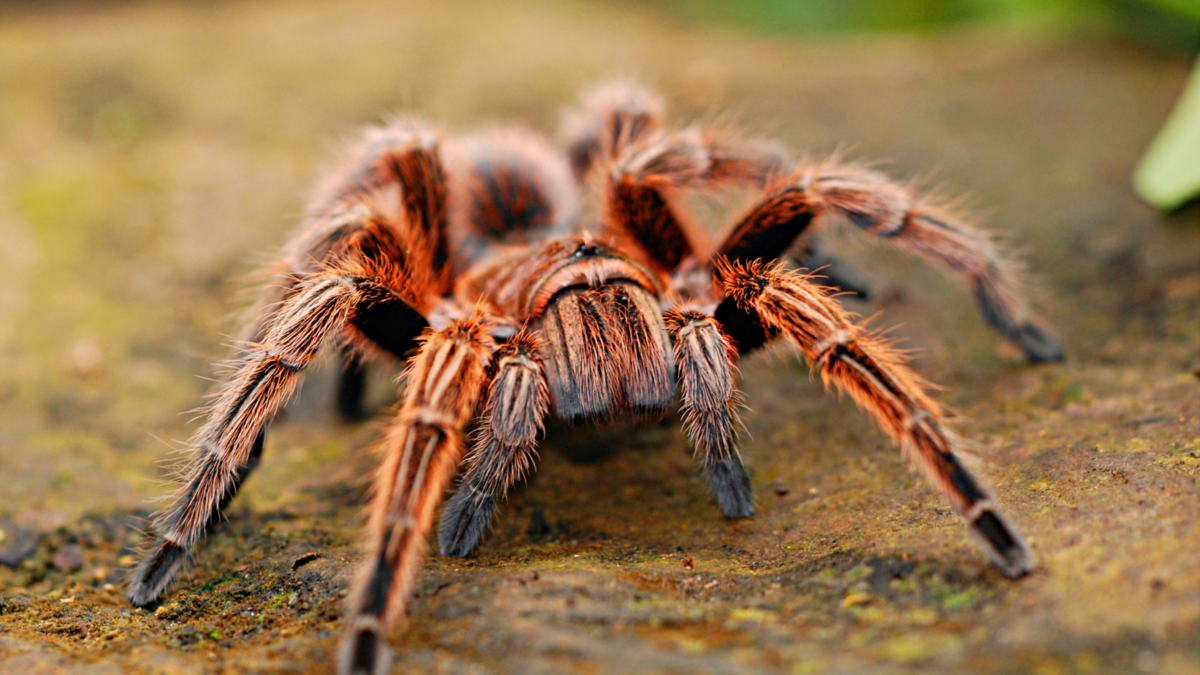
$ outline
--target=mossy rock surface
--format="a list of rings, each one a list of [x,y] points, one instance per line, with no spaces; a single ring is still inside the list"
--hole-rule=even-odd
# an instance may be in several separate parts
[[[678,120],[720,109],[799,150],[882,159],[896,176],[927,176],[973,198],[975,207],[1026,254],[1043,288],[1040,307],[1068,350],[1066,363],[1032,368],[982,323],[967,293],[920,264],[842,234],[826,235],[827,248],[873,279],[873,300],[851,306],[915,350],[915,366],[939,383],[996,494],[1039,558],[1034,575],[1010,582],[987,563],[943,501],[907,469],[896,451],[849,402],[829,396],[787,352],[758,355],[740,365],[748,408],[742,451],[756,490],[758,515],[746,521],[724,521],[699,480],[677,417],[636,427],[550,429],[535,476],[506,502],[477,553],[466,561],[431,557],[422,569],[406,627],[393,633],[397,673],[1003,673],[1198,672],[1200,651],[1200,211],[1194,206],[1166,218],[1140,203],[1128,188],[1133,166],[1174,102],[1192,64],[1183,60],[1050,35],[978,29],[935,35],[796,43],[693,29],[622,6],[529,2],[510,5],[316,1],[301,3],[105,3],[91,9],[5,10],[0,25],[0,543],[17,566],[0,566],[0,671],[87,673],[328,673],[341,625],[341,597],[359,553],[355,542],[379,424],[340,425],[332,414],[330,367],[318,367],[270,438],[263,465],[157,611],[134,610],[121,597],[121,574],[180,442],[226,348],[242,280],[285,238],[321,165],[346,136],[389,111],[414,110],[455,130],[518,119],[549,133],[578,90],[602,77],[635,75],[665,93]],[[373,373],[372,398],[385,418],[394,372]]]

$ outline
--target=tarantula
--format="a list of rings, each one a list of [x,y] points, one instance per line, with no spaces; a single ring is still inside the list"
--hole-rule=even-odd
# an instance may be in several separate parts
[[[550,408],[567,421],[666,412],[680,388],[686,431],[718,506],[729,519],[753,515],[750,482],[735,446],[739,423],[736,361],[773,339],[792,342],[824,381],[851,395],[967,522],[973,537],[1003,573],[1016,579],[1033,568],[1031,553],[988,494],[954,454],[962,445],[925,383],[883,338],[858,326],[814,274],[790,269],[779,262],[800,251],[808,228],[839,219],[945,268],[972,286],[986,320],[1036,361],[1058,360],[1062,351],[1033,320],[1013,264],[999,255],[990,238],[945,207],[899,186],[873,170],[834,162],[793,162],[778,146],[700,127],[665,129],[660,99],[632,84],[620,83],[593,89],[565,119],[562,151],[530,132],[504,129],[446,138],[412,118],[371,129],[319,189],[250,322],[242,352],[192,442],[194,453],[172,505],[160,515],[128,594],[138,607],[157,603],[206,529],[215,522],[261,457],[265,426],[292,395],[320,346],[333,336],[346,354],[338,405],[349,415],[361,406],[363,360],[392,359],[407,362],[402,402],[382,441],[384,460],[375,478],[366,534],[367,555],[349,593],[339,668],[344,673],[382,672],[389,657],[384,633],[401,619],[439,502],[461,464],[462,479],[444,511],[438,539],[443,555],[466,556],[476,547],[501,496],[534,466],[536,441]],[[761,195],[715,249],[705,247],[681,204],[688,192],[752,189]],[[474,417],[479,422],[468,452],[460,436]],[[590,215],[580,216],[585,191],[598,197]]]

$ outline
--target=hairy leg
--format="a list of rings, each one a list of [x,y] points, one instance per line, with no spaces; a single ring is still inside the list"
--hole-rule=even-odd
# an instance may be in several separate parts
[[[265,443],[265,428],[260,430],[244,464],[238,467],[237,471],[229,486],[205,527],[206,531],[213,528],[222,517],[233,498],[251,473],[259,466]]]
[[[339,673],[376,675],[387,671],[388,651],[384,638],[386,630],[401,620],[437,506],[462,456],[461,430],[473,413],[485,379],[485,367],[492,344],[479,323],[467,319],[430,334],[410,363],[404,401],[383,442],[384,460],[375,479],[368,523],[366,561],[357,573],[347,599],[347,623],[350,628],[340,650]]]
[[[762,187],[774,176],[787,168],[788,162],[781,149],[770,144],[737,140],[717,132],[693,128],[666,134],[653,135],[629,147],[614,158],[606,174],[605,213],[605,230],[632,242],[645,252],[649,260],[667,274],[673,272],[695,253],[693,228],[677,205],[680,192],[687,190],[744,186]]]
[[[672,310],[665,315],[667,327],[675,343],[675,359],[683,394],[683,410],[687,432],[703,468],[704,474],[723,513],[730,518],[746,518],[754,514],[749,479],[736,449],[735,442],[740,423],[737,412],[739,397],[734,385],[737,352],[714,318],[698,311]]]
[[[866,277],[856,270],[830,255],[818,246],[813,235],[808,235],[796,243],[791,250],[793,260],[800,269],[813,274],[812,282],[865,300],[869,297],[870,285]]]
[[[393,268],[390,281],[410,302],[422,300],[435,290],[442,277],[446,230],[444,177],[433,131],[412,120],[400,120],[386,127],[369,130],[349,154],[348,160],[321,186],[302,225],[287,246],[246,319],[242,341],[252,346],[264,342],[275,314],[300,288],[303,282],[331,264],[367,264],[376,260],[388,260]],[[359,419],[363,414],[361,403],[365,356],[403,360],[426,323],[419,312],[428,309],[421,303],[414,307],[379,295],[376,302],[363,303],[348,331],[343,352],[346,366],[338,386],[338,411],[346,419]],[[223,499],[225,504],[232,500],[244,479],[256,468],[262,450],[260,442],[253,463],[238,467],[239,476]]]
[[[848,220],[862,230],[877,236],[900,249],[929,261],[959,278],[971,288],[988,323],[1024,350],[1032,362],[1058,361],[1063,358],[1062,350],[1038,325],[1029,307],[1019,264],[1002,254],[988,233],[973,225],[968,218],[949,207],[894,183],[880,173],[855,166],[824,163],[807,167],[802,171],[800,181],[806,185],[815,211]]]
[[[785,152],[777,145],[759,141],[744,141],[726,130],[693,128],[667,133],[662,130],[663,106],[660,98],[629,82],[608,83],[586,94],[580,106],[567,113],[561,134],[578,180],[598,169],[605,188],[605,226],[608,232],[626,240],[645,251],[647,260],[669,274],[694,252],[689,222],[675,203],[677,191],[702,187],[762,185],[773,175],[789,167]]]
[[[579,106],[568,111],[564,117],[560,135],[567,152],[576,179],[582,181],[594,167],[602,166],[613,159],[628,146],[658,131],[663,121],[664,105],[660,98],[634,83],[619,81],[602,85],[585,93]]]
[[[207,421],[193,439],[194,457],[183,475],[183,484],[172,505],[161,514],[156,523],[157,536],[134,571],[128,597],[137,606],[155,604],[184,565],[192,547],[219,514],[254,465],[262,449],[263,428],[295,391],[302,373],[325,340],[357,321],[362,311],[371,304],[390,303],[409,305],[388,286],[386,273],[347,269],[324,272],[305,281],[265,324],[263,342],[251,346],[233,366],[233,373],[209,410]]]
[[[1021,349],[1033,363],[1062,360],[1062,350],[1040,326],[1029,307],[1019,265],[1001,253],[987,233],[971,225],[966,218],[929,199],[919,197],[879,173],[858,167],[829,162],[807,166],[765,191],[761,199],[735,227],[714,258],[732,261],[777,260],[796,243],[813,220],[828,215],[848,222],[938,266],[963,280],[973,291],[986,321]]]
[[[439,531],[439,543],[442,556],[466,557],[476,546],[491,520],[498,498],[502,498],[510,487],[532,470],[536,455],[536,439],[543,427],[543,420],[549,407],[549,390],[539,357],[540,339],[524,332],[511,339],[494,354],[489,370],[493,373],[482,413],[475,443],[465,462],[465,471],[457,491],[447,504]]]
[[[367,365],[363,357],[352,350],[343,349],[340,354],[341,364],[336,393],[336,405],[339,416],[345,421],[349,422],[361,420],[365,417],[365,413],[363,400],[365,392],[367,369]]]
[[[758,262],[720,264],[717,269],[726,293],[740,305],[754,312],[767,326],[794,341],[827,385],[831,384],[847,394],[875,419],[883,431],[899,443],[903,454],[950,503],[954,510],[969,523],[972,535],[996,565],[1009,577],[1021,577],[1033,568],[1032,555],[1017,532],[1000,513],[988,493],[964,467],[954,452],[962,443],[948,427],[942,409],[925,391],[926,383],[905,365],[902,358],[881,338],[866,334],[851,322],[840,305],[802,275]]]

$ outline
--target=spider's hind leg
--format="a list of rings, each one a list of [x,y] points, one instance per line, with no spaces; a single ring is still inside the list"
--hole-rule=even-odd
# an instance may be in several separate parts
[[[466,460],[464,474],[457,491],[447,504],[439,531],[439,545],[442,556],[465,557],[475,548],[490,522],[497,503],[512,485],[531,470],[536,456],[535,444],[549,406],[549,391],[538,353],[541,341],[529,334],[523,333],[512,338],[495,353],[489,369],[492,373],[476,442]]]
[[[206,528],[213,528],[221,518],[241,487],[252,472],[260,465],[265,442],[266,429],[264,426],[259,432],[245,462],[238,467],[235,475],[219,503],[218,508],[214,511]]]

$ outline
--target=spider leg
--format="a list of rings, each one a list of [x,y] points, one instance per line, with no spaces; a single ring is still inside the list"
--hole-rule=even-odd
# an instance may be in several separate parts
[[[342,366],[337,385],[336,404],[339,416],[346,421],[355,421],[363,419],[365,415],[363,401],[366,383],[366,371],[367,365],[360,355],[349,349],[342,349],[340,355],[342,362]]]
[[[670,133],[662,133],[663,105],[659,98],[636,85],[623,81],[602,86],[585,95],[581,106],[566,115],[561,135],[577,179],[581,180],[595,169],[603,171],[606,230],[626,239],[645,252],[647,260],[666,272],[673,272],[683,260],[695,253],[685,215],[673,203],[678,190],[709,185],[761,184],[770,175],[787,166],[782,151],[772,144],[738,141],[714,131],[704,132],[696,128]]]
[[[1023,280],[1015,262],[1003,256],[988,234],[976,228],[949,209],[896,184],[880,173],[853,166],[825,163],[804,167],[784,182],[768,189],[754,208],[735,227],[717,254],[733,261],[776,260],[787,251],[815,218],[827,215],[844,220],[938,266],[963,280],[972,290],[987,322],[1021,349],[1035,363],[1062,360],[1063,350],[1038,324],[1027,303]]]
[[[261,462],[262,453],[265,443],[265,426],[259,432],[244,464],[240,465],[231,483],[205,527],[206,530],[214,527],[224,514],[227,508],[248,476],[258,467]]]
[[[206,423],[191,441],[196,453],[184,474],[184,483],[173,504],[160,515],[155,527],[158,535],[133,573],[128,598],[137,606],[153,605],[181,570],[192,547],[232,497],[261,454],[264,427],[297,388],[302,373],[326,339],[359,322],[363,316],[382,311],[407,314],[410,341],[426,326],[424,318],[390,287],[387,271],[332,269],[304,281],[264,326],[264,340],[248,348],[236,364],[235,372],[216,397]]]
[[[840,305],[802,275],[757,261],[748,263],[720,263],[717,270],[726,293],[740,306],[754,312],[770,329],[792,339],[825,382],[845,392],[878,423],[882,430],[899,443],[903,454],[950,503],[955,512],[968,521],[972,535],[994,563],[1009,577],[1020,577],[1033,569],[1032,555],[1017,532],[1000,513],[988,493],[965,468],[954,452],[962,443],[948,427],[941,407],[925,391],[926,383],[906,366],[903,360],[882,338],[866,334],[850,320]]]
[[[625,148],[660,129],[663,120],[664,106],[661,98],[632,82],[618,81],[604,84],[585,93],[579,107],[569,110],[564,116],[560,134],[576,179],[582,181],[592,169],[613,159]]]
[[[405,273],[407,284],[418,289],[417,297],[439,292],[445,283],[448,244],[446,230],[446,180],[434,131],[412,119],[399,119],[386,126],[368,129],[347,154],[347,159],[318,188],[299,230],[282,252],[281,259],[251,312],[242,336],[249,344],[263,341],[266,324],[276,309],[294,293],[300,282],[336,261],[390,260]],[[376,317],[363,320],[367,331],[375,328],[368,354],[343,353],[344,374],[339,383],[338,410],[350,420],[361,416],[360,403],[364,356],[389,357],[403,362],[412,341],[391,339],[389,328]]]
[[[735,442],[740,423],[737,412],[740,398],[734,386],[737,352],[714,318],[699,311],[673,309],[665,314],[666,325],[675,343],[675,361],[683,396],[682,410],[686,421],[686,430],[703,468],[703,472],[723,513],[730,518],[747,518],[754,513],[749,479],[736,449]]]
[[[1024,351],[1033,363],[1063,360],[1063,350],[1037,323],[1028,306],[1019,267],[1004,256],[987,233],[973,226],[962,216],[928,198],[918,196],[876,172],[848,166],[821,164],[807,169],[800,180],[808,185],[816,211],[829,213],[847,219],[861,229],[877,236],[897,247],[932,263],[958,277],[971,288],[987,322]]]
[[[296,236],[289,242],[274,273],[248,315],[242,335],[244,344],[260,344],[265,340],[271,318],[300,288],[304,280],[321,272],[324,267],[342,261],[388,260],[395,263],[412,298],[422,298],[436,289],[445,271],[445,179],[433,132],[414,120],[399,120],[386,127],[370,129],[349,154],[349,158],[318,191]],[[403,361],[425,323],[406,303],[385,302],[362,305],[344,340],[342,374],[338,381],[337,404],[340,415],[346,420],[361,419],[366,355]],[[221,509],[234,497],[243,480],[254,470],[258,461],[238,468],[240,477],[225,496]],[[261,458],[261,443],[253,456]],[[398,202],[400,211],[390,206]]]
[[[860,299],[867,300],[870,292],[870,283],[864,275],[824,251],[817,243],[814,236],[808,235],[795,243],[791,250],[792,258],[800,269],[815,273],[810,282],[852,295]]]
[[[585,93],[578,107],[566,111],[560,130],[560,139],[565,147],[576,179],[582,182],[592,170],[606,166],[632,146],[647,143],[660,138],[664,119],[664,104],[660,97],[632,82],[618,81],[604,84]],[[761,184],[770,175],[787,167],[786,152],[778,144],[761,141],[742,141],[725,130],[712,129],[702,135],[709,162],[707,176],[710,180],[726,184]]]
[[[630,239],[647,254],[649,260],[666,272],[674,271],[685,258],[694,255],[690,225],[680,211],[672,203],[672,191],[698,182],[710,164],[705,148],[698,134],[673,134],[648,145],[630,148],[613,163],[607,179],[606,205],[607,209],[606,229]]]
[[[605,226],[608,231],[629,240],[646,253],[648,259],[666,273],[675,272],[684,260],[695,255],[691,224],[676,204],[679,191],[697,188],[763,184],[773,175],[786,167],[786,160],[778,148],[770,144],[734,141],[714,132],[692,128],[668,134],[655,135],[627,148],[612,161],[606,179],[606,211]]]
[[[348,596],[347,617],[348,631],[339,654],[339,673],[386,673],[388,654],[383,632],[401,619],[437,506],[462,456],[460,432],[473,413],[485,379],[485,365],[493,344],[477,321],[457,321],[427,337],[416,355],[410,360],[404,401],[383,442],[384,460],[376,476],[369,513],[367,562],[358,570]]]
[[[482,414],[477,438],[464,463],[465,471],[457,491],[447,504],[439,531],[440,552],[443,556],[466,557],[473,550],[490,522],[498,497],[502,498],[511,486],[532,470],[536,456],[536,439],[543,427],[543,419],[549,407],[549,390],[539,357],[540,339],[523,332],[509,340],[493,356],[489,370],[493,372]]]

